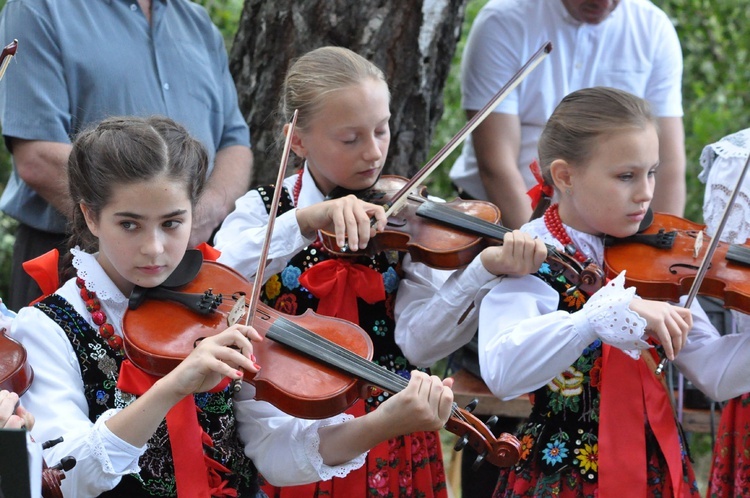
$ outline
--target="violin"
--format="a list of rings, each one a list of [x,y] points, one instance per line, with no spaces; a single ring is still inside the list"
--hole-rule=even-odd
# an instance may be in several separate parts
[[[614,276],[627,269],[625,277],[628,284],[636,287],[640,296],[649,299],[677,301],[690,290],[710,239],[704,232],[705,226],[670,214],[655,213],[650,226],[633,236],[622,239],[605,239],[604,267],[607,275]],[[698,293],[723,300],[725,307],[748,313],[750,308],[750,244],[731,244],[719,241],[715,252]]]
[[[459,212],[471,217],[493,224],[500,223],[500,211],[494,204],[484,201],[465,200],[458,198],[450,202],[440,204],[427,200],[426,187],[422,186],[417,193],[409,195],[408,199],[398,214],[388,218],[385,229],[376,233],[370,240],[366,250],[368,254],[376,254],[388,250],[395,250],[411,254],[413,260],[438,269],[455,269],[467,265],[489,244],[483,237],[475,235],[464,229],[460,223],[456,226],[448,226],[429,213],[445,213],[449,218],[452,212]],[[357,193],[357,197],[367,202],[380,205],[388,204],[408,181],[405,177],[385,175],[380,178],[370,189]],[[322,245],[329,251],[340,256],[349,254],[347,248],[337,246],[335,234],[320,230]]]
[[[408,252],[414,261],[439,269],[455,269],[468,265],[485,247],[502,243],[505,234],[513,231],[500,225],[500,211],[494,204],[484,201],[456,199],[449,202],[432,202],[427,197],[423,186],[419,191],[419,195],[411,194],[397,216],[389,216],[385,230],[375,233],[365,250],[369,254],[376,254],[387,249]],[[579,290],[590,296],[604,284],[604,272],[594,263],[581,264],[566,252],[557,250],[554,246],[547,245],[548,256],[546,260],[553,274],[564,276],[572,285],[570,293]],[[357,194],[359,198],[374,204],[387,204],[394,193],[401,189],[408,180],[397,176],[383,176],[370,188]],[[328,251],[340,256],[359,255],[337,245],[335,234],[320,230],[320,237],[323,245]]]
[[[266,368],[255,374],[246,372],[245,380],[256,387],[255,398],[269,402],[286,413],[302,418],[319,419],[341,413],[359,398],[378,394],[380,389],[394,393],[404,390],[408,383],[406,379],[370,361],[373,351],[372,341],[363,329],[345,320],[318,315],[309,310],[301,316],[285,315],[259,301],[256,305],[253,326],[265,340],[254,346],[254,354]],[[220,333],[227,327],[227,318],[237,312],[245,313],[244,295],[252,295],[252,285],[238,272],[222,264],[207,261],[202,263],[196,276],[173,287],[136,288],[123,321],[123,342],[126,355],[135,365],[150,374],[160,376],[167,374],[194,349],[197,340]],[[462,437],[457,446],[471,445],[480,456],[477,465],[484,459],[500,467],[514,465],[519,458],[520,444],[512,435],[504,434],[497,440],[487,427],[467,410],[454,406],[446,429]]]
[[[27,361],[27,354],[25,348],[19,343],[6,335],[6,328],[0,329],[0,390],[6,390],[14,392],[20,396],[27,391],[33,380],[33,370]]]

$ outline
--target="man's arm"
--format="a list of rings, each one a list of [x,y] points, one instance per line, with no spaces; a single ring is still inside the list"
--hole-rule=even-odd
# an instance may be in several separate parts
[[[681,117],[663,117],[657,118],[659,129],[659,149],[660,161],[653,200],[651,206],[654,211],[683,216],[686,202],[686,164],[683,121]]]
[[[503,226],[514,229],[529,221],[532,210],[525,183],[517,164],[520,149],[521,131],[520,121],[517,115],[500,113],[492,113],[472,132],[472,139],[481,180],[488,195],[488,199],[500,208]],[[467,111],[467,118],[471,119],[477,111]]]
[[[212,233],[223,221],[234,208],[235,200],[247,192],[251,176],[253,158],[251,149],[243,145],[236,145],[222,148],[217,152],[213,169],[203,194],[194,212],[193,224],[190,245],[192,247],[208,240]]]
[[[66,143],[11,138],[10,143],[16,169],[21,179],[25,182],[52,206],[67,217],[71,218],[73,205],[68,187],[67,172],[67,164],[72,146]]]

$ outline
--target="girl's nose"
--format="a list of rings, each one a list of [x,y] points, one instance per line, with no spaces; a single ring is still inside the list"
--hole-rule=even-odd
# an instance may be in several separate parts
[[[164,243],[161,234],[157,232],[154,232],[147,235],[141,246],[141,253],[148,255],[158,255],[164,252]]]
[[[368,161],[376,161],[382,159],[382,152],[379,146],[378,141],[375,136],[370,136],[366,144],[363,154],[364,159]]]

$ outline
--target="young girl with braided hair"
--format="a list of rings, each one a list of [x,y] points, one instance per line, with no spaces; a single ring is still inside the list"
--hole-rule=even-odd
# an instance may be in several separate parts
[[[32,436],[42,441],[62,436],[64,441],[46,451],[49,462],[71,454],[78,463],[61,483],[64,496],[169,496],[192,497],[225,496],[262,497],[257,480],[257,471],[276,484],[306,483],[344,474],[362,465],[367,448],[401,433],[442,427],[452,407],[451,383],[418,372],[406,388],[373,413],[357,419],[342,415],[321,421],[301,420],[285,414],[266,402],[254,400],[254,386],[246,385],[236,396],[228,382],[261,369],[254,356],[252,342],[262,340],[256,329],[238,324],[198,342],[194,350],[166,376],[155,379],[126,361],[123,349],[123,319],[133,287],[156,287],[165,281],[185,255],[191,230],[192,212],[202,190],[207,164],[206,151],[183,127],[165,117],[139,118],[110,118],[76,137],[68,166],[69,185],[76,208],[71,251],[75,276],[34,306],[23,308],[13,322],[11,334],[25,346],[36,376],[21,402],[36,418]]]

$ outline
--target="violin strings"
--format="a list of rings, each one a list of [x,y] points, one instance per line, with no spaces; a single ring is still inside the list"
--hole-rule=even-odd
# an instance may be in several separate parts
[[[497,225],[488,221],[461,212],[448,206],[443,206],[437,203],[431,202],[424,202],[417,211],[418,215],[437,221],[442,222],[452,227],[466,230],[478,235],[503,240],[505,234],[510,233],[512,230],[501,225]],[[549,254],[558,257],[564,257],[553,245],[545,244]]]
[[[267,333],[267,337],[275,341],[297,348],[299,344],[288,344],[287,340],[274,332],[273,327],[277,325],[287,334],[301,341],[305,346],[298,349],[332,366],[341,368],[349,373],[362,377],[389,391],[396,393],[407,387],[408,381],[401,376],[358,355],[341,346],[279,316]],[[467,423],[466,417],[458,410],[458,405],[454,402],[451,407],[451,415]],[[370,376],[358,372],[353,368],[347,368],[347,365],[351,365],[369,373]]]

